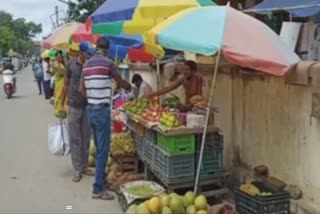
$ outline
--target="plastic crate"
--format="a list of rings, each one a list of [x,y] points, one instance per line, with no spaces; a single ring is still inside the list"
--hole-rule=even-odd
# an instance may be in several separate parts
[[[203,154],[203,155],[200,173],[201,178],[202,177],[217,177],[222,176],[224,172],[223,165],[223,151],[222,149],[212,150],[207,150],[206,148]],[[198,153],[196,161],[198,161],[199,155],[199,153]]]
[[[194,176],[189,176],[174,178],[169,178],[165,175],[164,175],[158,170],[153,170],[152,172],[156,175],[159,180],[165,185],[170,185],[179,184],[187,182],[194,182]]]
[[[206,135],[205,145],[207,149],[223,149],[224,140],[223,135],[219,134],[221,133],[215,132],[217,133],[210,133]],[[202,140],[202,135],[200,134],[198,135],[197,136],[197,145],[198,149],[200,148]]]
[[[136,150],[139,156],[142,157],[143,152],[143,148],[144,144],[142,139],[139,135],[135,134],[134,133],[134,137],[136,148]]]
[[[149,129],[146,129],[145,132],[145,136],[144,136],[146,140],[152,143],[156,144],[157,142],[157,132],[153,130]]]
[[[165,176],[170,179],[178,178],[183,177],[190,177],[194,176],[195,163],[194,160],[194,154],[178,155],[171,155],[167,152],[157,146],[155,146],[155,166],[159,173]]]
[[[167,152],[171,155],[190,154],[194,154],[195,150],[195,135],[172,136],[165,136],[161,134],[158,133],[158,145]]]
[[[148,164],[151,166],[153,166],[155,161],[155,144],[151,143],[150,142],[146,140],[142,140],[143,144],[143,160]]]
[[[236,208],[239,214],[290,214],[290,198],[289,193],[285,192],[273,192],[270,188],[268,192],[272,192],[274,193],[270,196],[252,196],[244,192],[243,192],[239,189],[235,189],[235,196]],[[260,186],[258,188],[261,190]]]

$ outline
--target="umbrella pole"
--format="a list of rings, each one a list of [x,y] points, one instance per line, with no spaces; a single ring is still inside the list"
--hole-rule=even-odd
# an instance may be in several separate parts
[[[115,64],[118,65],[118,61],[117,63],[118,59],[118,47],[116,44],[115,57]]]
[[[157,79],[157,90],[161,89],[160,88],[160,63],[157,57],[156,61],[156,65]]]
[[[218,53],[215,64],[215,70],[214,68],[213,78],[210,90],[209,97],[208,105],[206,113],[205,124],[203,132],[201,144],[200,153],[197,166],[196,179],[195,181],[194,192],[197,193],[198,189],[200,173],[203,155],[205,141],[206,139],[206,134],[208,126],[209,116],[210,116],[211,106],[213,102],[213,97],[214,89],[216,81],[219,65],[220,64],[221,50]]]

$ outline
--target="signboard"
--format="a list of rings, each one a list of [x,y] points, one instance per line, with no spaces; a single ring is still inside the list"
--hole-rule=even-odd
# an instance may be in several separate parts
[[[301,29],[302,23],[288,22],[283,22],[280,34],[281,39],[285,42],[292,51],[295,51],[297,45],[298,37],[299,39],[299,34]]]

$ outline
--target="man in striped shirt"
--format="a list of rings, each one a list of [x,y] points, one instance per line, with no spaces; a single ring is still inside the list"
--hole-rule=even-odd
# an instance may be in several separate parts
[[[86,62],[84,66],[79,90],[82,95],[87,98],[88,105],[87,110],[89,120],[93,133],[95,144],[97,149],[96,162],[95,182],[93,186],[93,194],[92,198],[97,199],[112,200],[113,196],[104,188],[107,184],[105,172],[109,151],[111,132],[111,115],[112,89],[112,79],[116,81],[119,86],[127,90],[131,91],[131,85],[127,81],[123,80],[121,76],[117,71],[115,64],[107,58],[107,56],[109,45],[109,40],[105,37],[101,37],[97,42],[97,52]]]

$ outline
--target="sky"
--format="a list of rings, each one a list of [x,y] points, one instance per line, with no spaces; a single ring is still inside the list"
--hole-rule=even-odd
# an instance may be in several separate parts
[[[50,15],[54,14],[55,6],[59,6],[59,9],[66,12],[68,6],[56,0],[6,0],[9,3],[0,3],[0,10],[4,10],[12,14],[14,18],[24,18],[28,21],[32,21],[36,23],[41,23],[43,28],[43,33],[36,38],[37,40],[41,40],[42,36],[46,36],[52,31],[52,26],[51,22]],[[62,13],[59,15],[61,16],[64,14]]]

